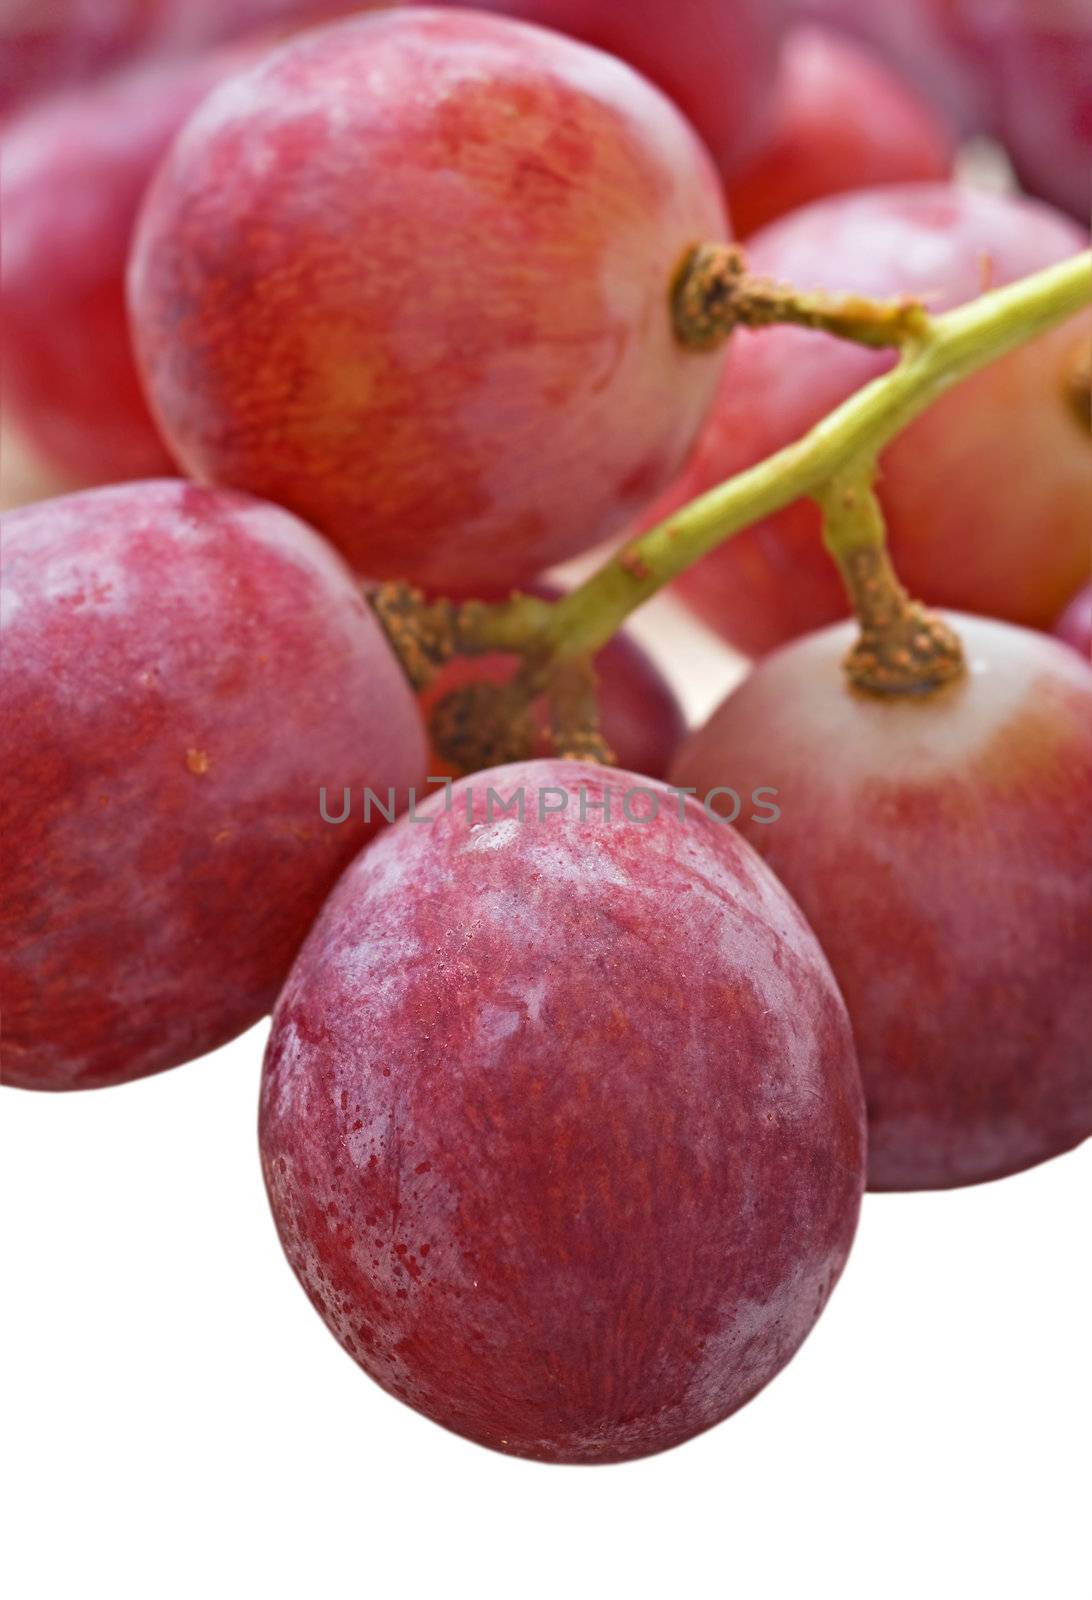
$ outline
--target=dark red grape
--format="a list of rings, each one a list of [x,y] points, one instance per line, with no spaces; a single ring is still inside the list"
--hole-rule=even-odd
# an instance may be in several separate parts
[[[869,1113],[869,1186],[880,1189],[942,1188],[1004,1176],[1067,1150],[1092,1134],[1092,827],[1092,672],[1073,653],[1041,634],[970,616],[952,618],[968,653],[968,672],[930,695],[881,699],[849,688],[839,667],[854,633],[847,623],[798,640],[760,663],[680,753],[673,780],[697,788],[773,786],[782,815],[763,827],[742,814],[737,824],[796,898],[829,956],[853,1021]]]
[[[860,1084],[843,1004],[813,936],[789,897],[737,834],[649,779],[571,762],[536,761],[477,774],[388,831],[351,866],[325,907],[279,999],[264,1071],[260,1134],[267,1188],[288,1259],[332,1333],[382,1387],[441,1423],[488,1446],[545,1461],[625,1460],[675,1445],[734,1411],[779,1371],[811,1328],[843,1266],[855,1226],[865,1159]],[[611,819],[594,810],[610,792]]]
[[[14,121],[5,135],[4,248],[0,279],[0,306],[6,335],[2,382],[7,416],[50,467],[75,484],[101,483],[171,472],[174,467],[149,414],[132,355],[125,298],[125,273],[135,216],[153,172],[181,124],[216,82],[264,53],[256,45],[136,71],[56,99]]]
[[[873,0],[793,0],[797,14],[836,24],[871,42],[953,116],[967,132],[988,132],[1003,142],[1027,191],[1068,210],[1085,225],[1092,202],[1092,9],[1086,0],[900,0],[899,4],[876,5]]]
[[[1021,182],[1030,191],[1070,211],[1083,224],[1087,224],[1092,204],[1092,9],[1086,0],[993,0],[989,9],[981,6],[974,15],[989,50],[992,125],[1011,156]]]
[[[284,511],[235,494],[165,480],[92,491],[26,507],[6,518],[3,554],[4,660],[0,752],[5,869],[0,890],[0,990],[4,1011],[4,1078],[24,1088],[96,1088],[171,1067],[226,1041],[268,1011],[291,960],[337,874],[379,823],[363,823],[363,786],[370,785],[382,799],[424,777],[425,735],[410,689],[356,583],[324,540]],[[353,789],[352,816],[339,826],[323,820],[319,799],[325,784],[332,818],[340,815],[344,785]]]
[[[827,29],[802,26],[791,31],[783,45],[772,126],[761,152],[729,186],[729,207],[735,231],[744,236],[808,202],[841,191],[892,183],[943,179],[951,173],[954,150],[950,131],[931,106],[867,49]]]
[[[303,26],[344,12],[368,9],[369,0],[5,0],[0,9],[0,116],[57,91],[85,84],[122,65],[143,60],[173,60],[199,53],[209,46],[259,30]]]
[[[982,76],[986,63],[984,52],[968,22],[968,12],[978,0],[904,0],[879,4],[874,0],[789,0],[793,15],[831,25],[869,43],[968,133],[987,127],[989,102]],[[995,6],[998,0],[984,0],[987,6]]]

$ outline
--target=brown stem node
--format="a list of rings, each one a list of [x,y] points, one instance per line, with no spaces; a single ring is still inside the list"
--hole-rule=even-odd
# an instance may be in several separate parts
[[[929,692],[959,677],[966,668],[960,637],[940,618],[912,599],[898,581],[885,548],[869,545],[850,550],[839,562],[844,580],[860,624],[860,636],[843,663],[849,682],[857,689],[880,696]]]
[[[455,652],[457,639],[458,608],[445,599],[429,603],[422,592],[403,582],[387,582],[372,591],[367,596],[412,686],[416,689],[424,688]]]
[[[437,753],[459,771],[466,773],[529,758],[533,752],[534,734],[530,703],[520,691],[518,681],[507,684],[480,683],[465,685],[444,696],[433,709],[429,723],[430,734]]]
[[[736,327],[759,328],[788,324],[824,332],[872,347],[903,347],[927,335],[930,319],[920,302],[907,298],[880,302],[856,295],[830,295],[820,291],[803,291],[749,274],[743,249],[735,245],[706,244],[693,248],[683,260],[672,287],[672,313],[676,338],[685,348],[706,352],[720,347]]]
[[[566,662],[551,674],[547,690],[550,716],[550,737],[556,754],[563,759],[583,760],[613,766],[615,758],[601,731],[596,672],[590,659],[585,657]]]

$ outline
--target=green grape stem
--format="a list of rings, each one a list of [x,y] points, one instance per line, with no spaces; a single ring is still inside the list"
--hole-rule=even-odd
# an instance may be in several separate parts
[[[558,659],[591,654],[602,648],[637,607],[722,542],[801,497],[813,497],[834,478],[868,462],[937,398],[962,380],[1092,305],[1092,252],[1085,252],[937,317],[928,317],[893,369],[864,386],[796,442],[699,497],[620,549],[591,577],[551,607],[538,638]]]
[[[449,655],[502,651],[522,658],[518,673],[481,734],[500,749],[512,730],[501,725],[514,711],[572,679],[572,664],[592,659],[639,606],[718,545],[803,496],[815,499],[824,510],[826,543],[840,570],[862,625],[862,641],[846,668],[859,687],[882,693],[934,686],[961,670],[958,640],[901,592],[886,553],[882,514],[871,488],[877,457],[886,445],[947,389],[1092,305],[1092,252],[1083,253],[937,317],[906,303],[868,303],[827,297],[817,311],[818,299],[777,289],[789,311],[769,318],[765,299],[756,320],[799,322],[870,343],[891,343],[901,352],[894,368],[861,388],[798,441],[700,496],[615,552],[588,579],[555,603],[518,592],[499,604],[425,602],[401,585],[389,585],[371,598],[414,683],[425,682]],[[699,261],[695,306],[721,314],[718,300],[701,289]],[[582,732],[570,727],[572,694],[562,695],[567,743]],[[881,602],[884,616],[896,616],[897,634],[880,622]],[[680,288],[674,286],[673,314],[678,318]]]

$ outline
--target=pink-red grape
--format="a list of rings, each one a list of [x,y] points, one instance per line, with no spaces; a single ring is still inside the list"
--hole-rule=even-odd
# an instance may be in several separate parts
[[[882,453],[879,487],[896,566],[912,592],[929,601],[1046,628],[1089,571],[1088,509],[1092,496],[1092,460],[1087,419],[1073,400],[1074,358],[1087,343],[1092,320],[1085,314],[996,362],[931,406]],[[776,222],[748,243],[752,270],[798,288],[922,297],[932,310],[943,311],[1085,249],[1088,240],[1070,220],[1038,203],[944,185],[909,185],[833,197]],[[852,392],[892,364],[892,355],[865,350],[824,334],[786,327],[734,334],[716,405],[690,463],[649,521],[796,440]],[[821,544],[819,512],[811,501],[800,501],[729,541],[679,582],[680,593],[737,648],[756,654],[846,614],[842,585]]]
[[[736,832],[649,779],[573,762],[539,761],[481,772],[389,830],[356,860],[326,904],[279,998],[263,1078],[260,1138],[269,1196],[288,1259],[329,1328],[372,1378],[426,1415],[483,1444],[540,1460],[598,1462],[637,1457],[679,1443],[734,1411],[779,1371],[811,1328],[842,1268],[854,1230],[865,1161],[860,1083],[844,1007],[815,939],[792,901]]]
[[[6,336],[2,380],[6,412],[46,463],[77,485],[171,473],[173,465],[148,412],[132,355],[125,298],[125,271],[136,213],[154,170],[181,124],[216,82],[255,59],[262,47],[242,47],[133,72],[52,100],[17,119],[5,132],[4,249],[0,272],[0,307]]]
[[[741,814],[738,825],[798,901],[830,959],[853,1022],[869,1114],[869,1185],[879,1189],[941,1188],[1000,1177],[1067,1150],[1092,1133],[1092,827],[1092,671],[1049,637],[987,619],[951,616],[968,652],[967,675],[930,696],[881,699],[848,688],[839,665],[853,637],[852,624],[838,625],[795,642],[760,663],[680,753],[673,781],[702,789],[725,784],[746,795],[754,784],[776,788],[781,817],[763,827]]]
[[[757,151],[769,120],[781,15],[778,0],[594,0],[480,0],[476,9],[496,12],[561,31],[618,57],[635,67],[665,91],[692,120],[724,174],[730,176]]]
[[[982,45],[969,26],[969,9],[980,0],[886,0],[789,0],[792,14],[835,27],[870,44],[967,132],[980,130],[988,124],[988,97],[981,77],[986,64]],[[986,6],[995,6],[998,0],[985,0]]]
[[[0,8],[0,117],[56,91],[89,82],[124,64],[144,60],[168,60],[193,55],[214,44],[267,28],[283,29],[313,23],[344,12],[367,9],[368,0],[4,0]]]
[[[603,735],[619,767],[660,779],[665,778],[672,759],[687,728],[679,701],[651,658],[628,633],[619,632],[594,659]],[[426,714],[447,694],[464,685],[477,682],[504,683],[511,679],[519,663],[516,658],[499,653],[483,656],[457,657],[447,665],[420,698]],[[540,734],[536,755],[545,756],[551,754],[544,708],[537,708]],[[453,767],[434,751],[429,758],[430,775],[457,775]],[[535,584],[532,591],[546,599],[556,598],[561,591],[545,584]]]
[[[296,951],[335,877],[380,820],[364,825],[362,786],[369,785],[382,800],[424,777],[425,735],[410,689],[355,581],[324,540],[287,513],[238,494],[167,480],[85,492],[24,508],[6,518],[3,558],[4,645],[0,761],[5,866],[0,893],[0,998],[4,1004],[4,1080],[28,1088],[67,1089],[116,1083],[178,1064],[226,1041],[268,1011]],[[353,786],[351,816],[339,826],[322,818],[319,787],[328,785],[328,815],[340,816],[343,787]]]
[[[1092,209],[1092,9],[1086,0],[991,0],[990,7],[980,6],[975,16],[989,52],[989,86],[993,127],[1010,154],[1020,180],[1029,191],[1067,209],[1085,225]]]
[[[187,125],[155,181],[138,230],[130,283],[136,342],[156,415],[176,456],[194,476],[237,485],[298,511],[328,535],[367,577],[406,576],[436,590],[519,583],[620,527],[669,482],[692,443],[716,386],[719,363],[678,347],[668,311],[673,276],[692,244],[726,227],[714,170],[686,122],[661,94],[620,63],[569,39],[499,17],[423,8],[354,20],[299,37],[211,95]]]
[[[1032,193],[1068,210],[1084,225],[1092,202],[1092,9],[1086,0],[899,0],[898,4],[877,5],[874,0],[794,0],[795,13],[843,27],[873,44],[961,123],[965,131],[988,132],[1003,142],[1023,184]]]
[[[729,209],[736,232],[744,237],[791,210],[825,195],[883,184],[943,179],[951,173],[954,150],[951,132],[930,105],[866,48],[824,28],[800,26],[788,33],[781,56],[772,127],[759,155],[729,185]]]
[[[1072,599],[1056,622],[1054,631],[1057,636],[1072,646],[1087,659],[1092,651],[1092,585],[1085,585]]]

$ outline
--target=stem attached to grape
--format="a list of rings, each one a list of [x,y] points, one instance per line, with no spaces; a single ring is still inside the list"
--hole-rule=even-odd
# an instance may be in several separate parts
[[[593,654],[609,640],[633,610],[720,543],[803,496],[815,496],[831,478],[856,460],[872,458],[938,397],[961,380],[1092,304],[1092,253],[1083,253],[932,320],[926,333],[890,371],[857,391],[802,439],[701,496],[625,546],[584,583],[551,607],[545,625],[552,649],[561,656]]]
[[[737,245],[701,245],[685,258],[672,291],[673,332],[681,345],[701,352],[719,348],[737,327],[760,328],[789,323],[875,347],[909,347],[929,332],[929,315],[918,300],[878,301],[855,295],[833,296],[820,291],[805,292],[750,275],[743,250]]]
[[[870,462],[832,478],[815,496],[823,511],[825,545],[837,565],[861,632],[843,667],[854,687],[879,695],[919,693],[934,689],[962,674],[965,666],[961,642],[953,630],[910,596],[899,581],[888,554],[883,513],[874,490],[875,462]]]
[[[545,692],[567,663],[591,659],[644,601],[728,538],[804,496],[814,498],[828,509],[828,541],[837,546],[846,532],[846,506],[837,507],[838,485],[864,484],[864,500],[857,506],[856,552],[839,559],[867,633],[867,611],[879,594],[890,609],[894,576],[877,526],[870,543],[862,536],[872,511],[871,469],[880,451],[928,406],[957,383],[1092,304],[1092,253],[1083,253],[934,319],[916,304],[828,301],[825,321],[814,307],[806,325],[857,338],[870,327],[887,333],[864,342],[901,345],[901,357],[893,369],[855,393],[800,440],[703,495],[616,552],[589,579],[554,604],[518,594],[499,605],[444,606],[453,632],[449,654],[504,650],[524,658],[510,689],[526,703]],[[918,656],[926,687],[959,671],[959,653],[924,617],[908,611],[905,637],[878,653],[863,640],[858,682],[885,693],[899,687],[893,653],[909,651],[911,667]],[[693,343],[724,336],[712,327],[720,319],[724,330],[747,318],[716,311],[717,294],[693,290],[694,276],[713,269],[692,259],[675,287],[673,307],[678,320],[680,295],[699,307]],[[804,321],[796,312],[809,298],[778,290],[783,297],[781,320]],[[721,261],[727,281],[735,269]]]

